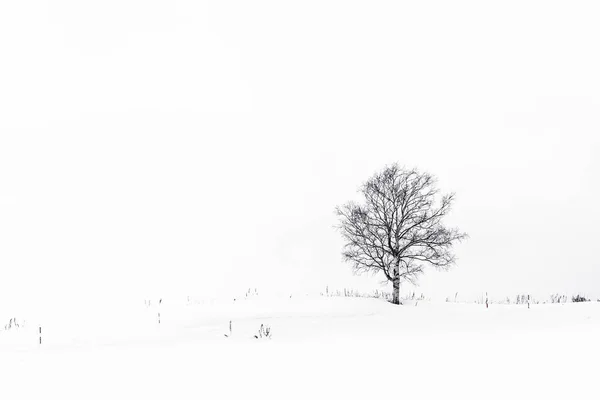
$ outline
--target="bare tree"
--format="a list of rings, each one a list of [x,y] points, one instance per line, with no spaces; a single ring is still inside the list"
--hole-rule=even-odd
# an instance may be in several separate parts
[[[454,199],[454,194],[440,195],[435,178],[427,173],[422,173],[415,169],[410,170],[404,169],[395,164],[372,176],[359,190],[364,197],[364,205],[351,202],[335,209],[340,221],[338,226],[345,242],[343,253],[344,260],[351,264],[356,273],[370,272],[375,274],[381,272],[393,285],[393,304],[399,304],[399,289],[402,282],[414,283],[428,265],[440,269],[447,269],[454,264],[455,260],[452,249],[454,243],[464,239],[468,236],[455,228],[447,228],[442,223],[442,219],[450,212]]]

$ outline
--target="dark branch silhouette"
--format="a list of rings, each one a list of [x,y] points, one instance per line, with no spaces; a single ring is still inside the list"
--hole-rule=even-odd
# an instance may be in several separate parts
[[[393,283],[393,304],[399,304],[399,289],[402,282],[415,283],[426,267],[430,266],[439,269],[447,269],[456,262],[451,250],[454,243],[464,239],[468,236],[455,228],[447,228],[442,223],[442,219],[450,212],[454,199],[454,194],[440,195],[435,179],[431,175],[414,170],[406,170],[395,164],[372,176],[359,190],[364,197],[364,205],[351,202],[335,209],[340,221],[338,226],[345,242],[343,253],[344,260],[350,263],[357,273],[376,273],[383,272],[387,280]]]

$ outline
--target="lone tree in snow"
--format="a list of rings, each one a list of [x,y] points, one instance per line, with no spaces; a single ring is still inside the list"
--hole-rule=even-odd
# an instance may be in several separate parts
[[[440,195],[434,176],[414,170],[408,170],[394,164],[371,177],[358,191],[364,196],[364,205],[351,202],[336,208],[336,213],[339,218],[339,228],[345,242],[343,253],[344,260],[351,264],[356,273],[370,272],[375,274],[381,272],[393,285],[393,304],[399,304],[399,289],[402,282],[414,283],[427,266],[446,270],[456,262],[452,250],[453,243],[466,239],[467,235],[454,228],[448,228],[442,224],[443,217],[449,213],[454,200],[454,194]]]

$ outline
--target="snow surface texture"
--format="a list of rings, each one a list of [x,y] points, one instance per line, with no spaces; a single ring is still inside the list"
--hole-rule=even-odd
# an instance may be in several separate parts
[[[25,319],[18,328],[0,331],[0,372],[2,399],[118,399],[283,398],[287,399],[338,398],[533,399],[588,398],[595,393],[596,363],[600,356],[600,303],[522,305],[491,305],[489,309],[479,304],[408,302],[403,306],[394,306],[380,299],[295,296],[291,298],[267,298],[255,297],[226,302],[208,301],[172,304],[167,299],[160,304],[89,309],[77,313],[56,311],[53,318],[46,316],[42,330],[43,343],[39,346],[38,323]],[[254,339],[262,323],[272,329],[272,339]]]

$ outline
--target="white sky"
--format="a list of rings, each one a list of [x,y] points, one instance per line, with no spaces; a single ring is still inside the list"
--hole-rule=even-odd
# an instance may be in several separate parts
[[[600,13],[595,1],[388,1],[181,1],[177,0],[27,1],[0,2],[0,300],[7,304],[24,301],[75,300],[88,296],[139,296],[198,295],[256,287],[265,290],[322,290],[323,286],[376,288],[382,278],[356,278],[340,260],[341,241],[335,229],[334,207],[354,197],[359,184],[387,163],[396,162],[437,174],[443,188],[458,192],[451,222],[469,233],[472,239],[457,248],[459,263],[452,273],[430,272],[417,290],[432,296],[489,292],[497,298],[525,291],[545,296],[552,292],[581,292],[600,297],[600,265],[596,254],[599,222],[600,128]]]

